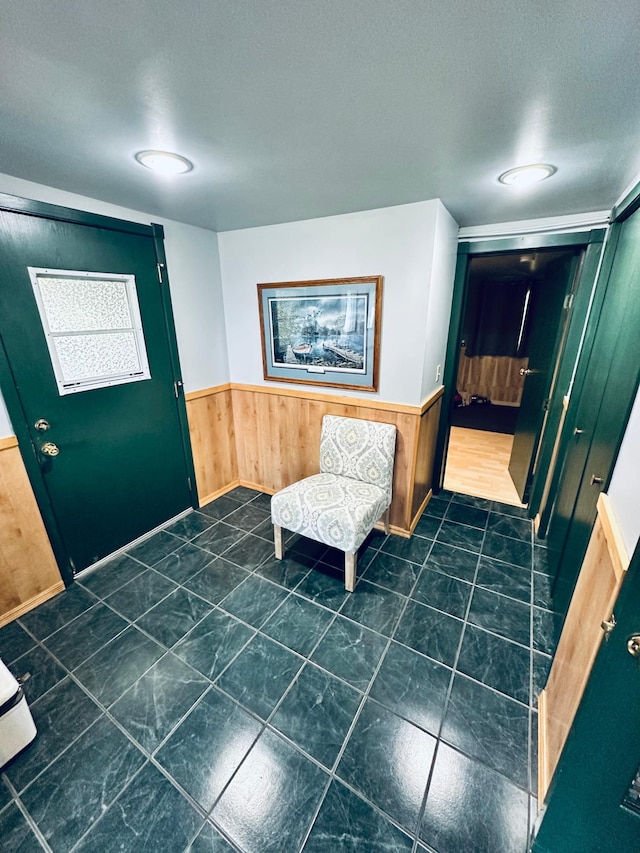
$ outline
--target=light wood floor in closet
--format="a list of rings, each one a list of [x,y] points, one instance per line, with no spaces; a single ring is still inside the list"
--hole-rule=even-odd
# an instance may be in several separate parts
[[[510,435],[458,427],[451,427],[450,439],[445,471],[444,487],[449,490],[502,502],[513,505],[522,506],[515,488],[508,472],[508,465],[514,437]]]

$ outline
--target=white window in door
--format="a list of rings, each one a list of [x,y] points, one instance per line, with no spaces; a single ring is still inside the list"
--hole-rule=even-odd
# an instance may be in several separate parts
[[[150,375],[134,276],[123,274],[102,274],[79,271],[59,270],[28,267],[60,395],[148,379]]]

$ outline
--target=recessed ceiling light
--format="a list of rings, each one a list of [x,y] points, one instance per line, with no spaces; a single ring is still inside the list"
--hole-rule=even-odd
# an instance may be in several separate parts
[[[146,150],[137,153],[134,158],[142,165],[161,174],[168,175],[174,175],[188,172],[193,169],[193,165],[190,161],[183,157],[174,153],[155,150]]]
[[[498,179],[502,184],[522,187],[527,186],[545,179],[556,173],[557,170],[555,166],[548,164],[531,164],[510,169],[501,174]]]

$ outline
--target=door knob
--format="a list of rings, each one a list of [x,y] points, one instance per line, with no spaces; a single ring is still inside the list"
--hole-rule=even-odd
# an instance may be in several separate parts
[[[58,446],[52,442],[47,442],[41,446],[41,451],[45,456],[53,457],[59,455],[60,451]]]
[[[629,654],[635,657],[640,657],[640,634],[635,634],[628,638],[627,647]]]
[[[35,429],[39,431],[45,431],[49,429],[50,425],[47,420],[43,418],[39,418],[34,425]]]
[[[530,375],[533,371],[531,369],[525,368],[520,368],[519,372],[521,376],[526,376]]]

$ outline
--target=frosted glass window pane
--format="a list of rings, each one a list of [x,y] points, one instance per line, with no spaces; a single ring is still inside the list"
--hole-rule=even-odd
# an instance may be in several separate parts
[[[80,381],[90,377],[105,379],[140,372],[141,366],[135,340],[135,333],[127,332],[64,336],[55,336],[54,343],[64,382],[69,383]]]
[[[132,323],[125,281],[86,278],[80,279],[38,276],[40,292],[49,328],[52,333],[91,331],[132,328]]]

